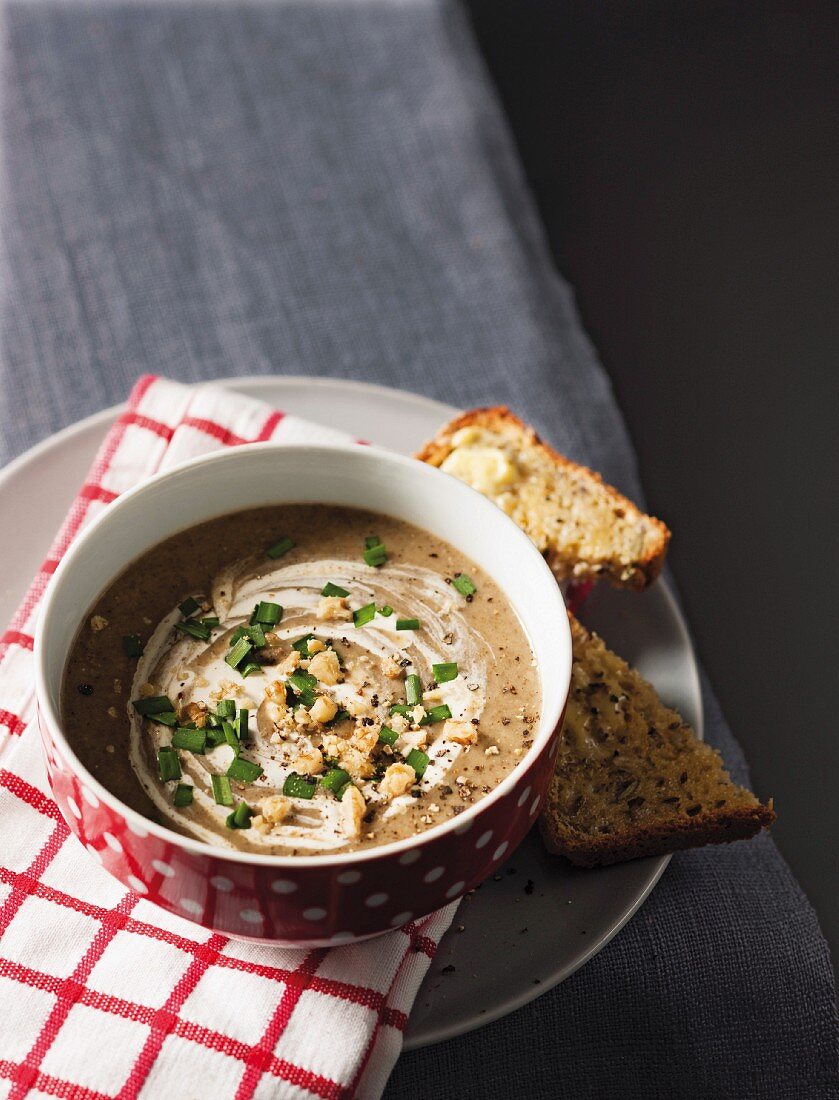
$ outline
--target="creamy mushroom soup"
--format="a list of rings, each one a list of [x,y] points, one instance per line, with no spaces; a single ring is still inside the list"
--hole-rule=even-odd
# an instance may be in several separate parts
[[[62,692],[62,712],[67,734],[85,766],[120,799],[156,821],[212,844],[280,855],[340,852],[389,843],[445,822],[494,789],[532,744],[540,707],[539,681],[529,643],[511,605],[491,579],[450,545],[407,523],[384,515],[333,506],[288,504],[227,515],[181,532],[145,553],[112,582],[86,617],[68,658]]]

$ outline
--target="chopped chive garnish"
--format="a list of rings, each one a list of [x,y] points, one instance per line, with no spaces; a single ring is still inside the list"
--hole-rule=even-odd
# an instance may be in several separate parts
[[[405,686],[406,698],[408,706],[413,706],[421,702],[422,698],[422,684],[419,675],[412,674],[406,677]]]
[[[315,676],[302,670],[297,670],[287,677],[288,682],[300,693],[316,690],[317,685],[317,680]]]
[[[316,695],[317,681],[315,677],[303,671],[296,671],[288,676],[286,682],[293,690],[303,704],[310,707],[315,701]]]
[[[223,699],[218,703],[216,712],[219,718],[224,718],[235,717],[237,709],[235,699]]]
[[[220,805],[233,806],[233,798],[230,780],[227,776],[214,774],[211,777],[214,801]]]
[[[283,612],[283,607],[271,601],[261,601],[258,605],[255,612],[256,622],[268,625],[275,625],[282,620]]]
[[[171,743],[173,748],[186,750],[194,753],[201,754],[205,752],[207,736],[203,729],[178,728],[173,731]]]
[[[173,793],[173,804],[177,807],[184,807],[190,805],[193,800],[193,789],[192,785],[178,784]]]
[[[240,741],[247,741],[249,733],[249,709],[241,708],[238,713],[237,724],[237,733]]]
[[[220,621],[217,616],[210,616],[202,618],[200,621],[205,625],[213,629],[219,627]]]
[[[159,776],[162,781],[167,781],[181,778],[181,769],[177,753],[174,748],[168,747],[163,747],[158,750],[157,756],[159,772]]]
[[[161,712],[149,716],[151,720],[168,726],[175,726],[177,723],[177,716],[174,711],[169,711],[167,712]]]
[[[233,645],[230,651],[225,658],[225,662],[233,668],[237,668],[246,658],[253,648],[250,639],[246,637],[240,637],[237,642]]]
[[[404,704],[395,704],[390,707],[390,714],[399,714],[407,718],[410,715],[413,708]]]
[[[256,662],[249,662],[241,666],[239,670],[244,679],[253,674],[263,672],[263,666]]]
[[[379,741],[383,743],[391,746],[395,743],[400,734],[386,726],[382,726],[379,732]]]
[[[321,591],[321,595],[325,597],[348,597],[349,593],[347,590],[331,582],[327,582]]]
[[[353,612],[353,622],[356,627],[362,627],[374,619],[376,612],[376,607],[375,603],[370,603],[358,609]]]
[[[390,617],[393,613],[393,608],[389,605],[383,605],[379,610],[379,614],[385,617]]]
[[[374,535],[365,537],[365,549],[370,549],[380,545],[382,545],[381,540],[378,536]]]
[[[183,633],[198,639],[207,641],[210,637],[211,631],[209,626],[195,620],[186,620],[186,621],[175,624],[175,629]]]
[[[407,618],[403,619],[397,619],[396,626],[396,630],[416,630],[420,629],[420,621],[415,618]]]
[[[143,644],[139,636],[136,635],[122,636],[122,646],[126,657],[131,658],[137,658],[141,656],[143,652]]]
[[[447,703],[430,708],[427,712],[420,725],[426,725],[447,719],[452,717],[451,711]]]
[[[307,799],[311,799],[315,794],[316,784],[305,777],[291,771],[285,780],[282,793],[286,796]]]
[[[237,755],[241,746],[234,725],[225,719],[222,722],[222,730],[224,739]]]
[[[406,757],[407,764],[413,768],[418,778],[422,778],[428,766],[430,759],[426,753],[414,747]]]
[[[304,657],[309,657],[308,643],[315,638],[315,634],[308,634],[292,642],[292,649],[299,653]]]
[[[269,558],[276,559],[281,557],[288,553],[294,546],[293,541],[289,538],[284,538],[267,548],[266,554]]]
[[[184,617],[184,618],[188,618],[200,609],[200,604],[193,597],[189,597],[179,605],[179,609]]]
[[[458,675],[458,664],[455,662],[446,662],[432,665],[432,670],[435,681],[439,684],[445,683],[454,680]]]
[[[261,624],[257,623],[248,627],[247,634],[254,646],[261,648],[266,645],[265,635]]]
[[[173,712],[175,708],[167,696],[154,696],[133,700],[132,704],[139,714],[146,716],[154,715],[165,712]]]
[[[231,647],[235,645],[239,640],[248,636],[248,630],[246,626],[240,625],[233,631],[228,640],[228,645]]]
[[[252,809],[243,801],[238,804],[233,812],[229,814],[226,820],[227,827],[233,829],[246,829],[250,827],[251,818],[253,814]]]
[[[378,567],[384,564],[387,559],[387,552],[383,545],[379,544],[365,550],[363,555],[365,563],[372,567]]]
[[[217,747],[221,744],[226,743],[221,721],[220,720],[217,728],[211,728],[207,729],[207,748],[213,748]]]
[[[470,596],[476,593],[477,589],[470,577],[463,573],[456,573],[452,582],[454,588],[464,596]]]
[[[323,776],[321,780],[321,786],[330,791],[339,799],[340,799],[345,789],[351,778],[349,774],[341,768],[337,767],[328,770]]]
[[[236,757],[231,763],[227,770],[226,774],[230,779],[245,783],[251,783],[263,774],[263,768],[259,765],[241,757]]]

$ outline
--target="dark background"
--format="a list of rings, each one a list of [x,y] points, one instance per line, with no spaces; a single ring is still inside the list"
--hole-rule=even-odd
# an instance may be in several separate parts
[[[774,796],[779,818],[773,834],[815,906],[836,960],[839,955],[839,878],[837,737],[839,544],[839,379],[839,4],[601,0],[469,0],[474,25],[507,113],[559,267],[575,286],[583,319],[610,373],[638,450],[649,506],[674,529],[671,559],[700,653],[751,764],[754,785],[761,797]]]

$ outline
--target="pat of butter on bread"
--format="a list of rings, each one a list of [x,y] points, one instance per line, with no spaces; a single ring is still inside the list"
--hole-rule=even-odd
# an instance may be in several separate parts
[[[416,457],[462,480],[494,501],[523,529],[542,552],[558,579],[595,580],[603,576],[616,586],[643,590],[658,576],[666,556],[671,532],[661,521],[644,513],[592,470],[571,461],[548,446],[505,406],[468,411],[440,429],[437,435],[419,451]]]
[[[472,444],[471,440],[467,443],[463,441],[457,442],[453,440],[454,448],[440,465],[442,470],[463,481],[485,495],[494,496],[514,485],[519,478],[519,471],[514,461],[499,447]]]

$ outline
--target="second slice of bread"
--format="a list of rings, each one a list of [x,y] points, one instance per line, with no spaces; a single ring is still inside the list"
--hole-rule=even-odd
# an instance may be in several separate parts
[[[719,752],[699,740],[677,712],[664,705],[651,685],[570,615],[573,649],[572,681],[555,772],[540,825],[547,848],[582,866],[601,865],[693,847],[751,837],[774,820],[772,804],[764,805],[749,791],[735,784],[725,771]]]
[[[552,449],[506,407],[472,409],[447,424],[415,456],[421,460],[438,467],[478,489],[500,506],[528,535],[544,555],[558,579],[593,580],[604,576],[617,586],[642,590],[658,576],[665,558],[670,537],[669,529],[659,520],[644,513],[590,469],[573,462]]]

